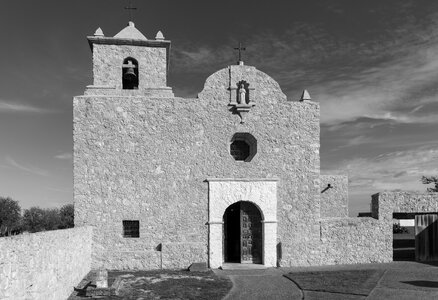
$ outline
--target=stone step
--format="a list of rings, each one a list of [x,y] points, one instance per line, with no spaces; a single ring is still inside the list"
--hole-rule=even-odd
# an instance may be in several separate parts
[[[220,268],[220,269],[225,270],[250,270],[263,269],[267,269],[267,267],[261,264],[257,264],[241,263],[224,263]]]

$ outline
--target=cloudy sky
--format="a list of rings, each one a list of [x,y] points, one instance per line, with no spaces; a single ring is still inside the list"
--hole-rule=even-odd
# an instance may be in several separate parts
[[[350,182],[350,215],[369,210],[370,194],[386,190],[426,190],[419,180],[422,175],[438,174],[438,0],[381,0],[280,1],[132,0],[138,10],[134,14],[135,25],[147,38],[153,38],[159,29],[172,44],[169,84],[177,96],[194,97],[201,89],[208,75],[236,61],[236,53],[232,49],[240,40],[246,47],[244,62],[266,72],[279,82],[285,94],[292,99],[298,99],[303,88],[308,89],[313,99],[321,103],[321,166],[324,173],[348,173]],[[72,201],[72,96],[83,94],[85,86],[91,83],[91,53],[85,37],[101,26],[106,36],[113,36],[124,27],[129,19],[126,0],[60,1],[7,0],[0,4],[1,61],[0,86],[0,194],[19,200],[23,208],[37,205],[43,207],[59,206]]]

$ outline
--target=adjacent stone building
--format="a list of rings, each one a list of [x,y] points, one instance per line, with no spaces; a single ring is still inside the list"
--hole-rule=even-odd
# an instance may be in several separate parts
[[[196,98],[176,98],[168,84],[170,42],[159,32],[153,40],[148,39],[131,23],[114,37],[106,37],[100,29],[88,39],[93,55],[93,84],[86,88],[84,95],[74,97],[74,193],[76,226],[93,226],[92,264],[94,268],[127,269],[185,268],[194,262],[207,262],[210,268],[217,268],[228,262],[262,264],[266,266],[294,266],[348,263],[387,262],[392,260],[392,236],[380,234],[392,229],[390,224],[373,218],[348,218],[347,197],[348,181],[345,175],[320,175],[320,107],[304,92],[301,100],[288,99],[276,81],[261,71],[242,62],[223,68],[207,78],[203,89]]]

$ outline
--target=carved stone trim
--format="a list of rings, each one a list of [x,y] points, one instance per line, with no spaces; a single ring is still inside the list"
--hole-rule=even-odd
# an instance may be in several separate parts
[[[267,267],[275,267],[277,262],[277,183],[278,179],[245,179],[236,178],[232,179],[218,179],[209,181],[209,244],[209,264],[210,268],[218,268],[224,263],[223,250],[223,222],[219,222],[222,218],[228,206],[240,201],[248,201],[255,205],[260,211],[262,216],[263,231],[263,264]]]

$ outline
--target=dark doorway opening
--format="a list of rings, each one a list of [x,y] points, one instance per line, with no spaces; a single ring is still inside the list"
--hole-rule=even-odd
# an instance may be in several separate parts
[[[414,223],[415,213],[393,213],[393,261],[415,261],[415,232]],[[407,222],[411,222],[408,224]]]
[[[426,262],[438,261],[438,214],[420,214],[415,216],[415,257],[417,261]]]
[[[438,261],[438,216],[436,212],[429,212],[425,213],[417,212],[413,212],[409,213],[393,213],[393,218],[394,222],[393,229],[393,261],[419,261],[423,262]]]
[[[246,201],[240,201],[229,206],[226,210],[223,217],[224,225],[224,262],[243,263],[262,263],[262,221],[261,213],[255,205]]]

